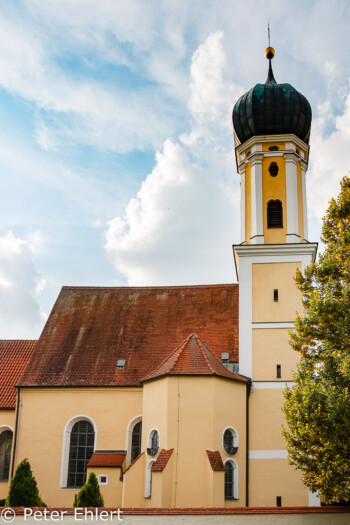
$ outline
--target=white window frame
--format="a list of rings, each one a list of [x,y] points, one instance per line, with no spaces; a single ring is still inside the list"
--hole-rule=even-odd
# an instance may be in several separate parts
[[[227,463],[231,463],[233,466],[233,481],[234,485],[233,490],[233,494],[234,500],[238,500],[239,499],[238,495],[239,493],[238,488],[238,477],[239,479],[238,472],[238,467],[237,463],[234,459],[230,457],[231,458],[226,459],[224,463],[224,467],[226,464]]]
[[[108,485],[108,475],[104,474],[99,474],[97,477],[99,485],[104,486]],[[104,482],[101,481],[101,478],[104,477],[106,478],[106,481]]]
[[[127,427],[126,434],[126,447],[125,447],[127,452],[126,459],[126,467],[128,467],[131,463],[131,456],[132,438],[133,430],[137,423],[138,423],[143,420],[142,419],[142,415],[138,415],[133,418],[129,423]]]
[[[155,462],[155,460],[154,459],[150,459],[147,464],[146,468],[145,479],[145,496],[143,496],[147,499],[151,499],[152,495],[152,467]]]
[[[92,424],[94,431],[94,451],[96,450],[97,442],[97,427],[93,419],[86,415],[78,415],[72,417],[67,423],[64,429],[63,434],[62,456],[61,465],[60,489],[66,489],[67,487],[68,468],[70,445],[71,432],[73,427],[77,422],[82,421],[87,421]]]
[[[235,448],[236,447],[240,446],[239,445],[238,433],[235,428],[231,426],[226,426],[228,427],[225,427],[222,433],[222,437],[221,444],[223,450],[226,456],[232,457],[231,455],[227,454],[227,453],[224,447],[224,435],[227,430],[231,431],[233,433],[234,441],[233,440]]]
[[[158,450],[154,457],[159,453],[160,449],[160,434],[159,430],[155,427],[151,429],[148,435],[147,442],[147,447],[145,448],[151,448],[151,437],[154,431],[156,431],[158,434]]]

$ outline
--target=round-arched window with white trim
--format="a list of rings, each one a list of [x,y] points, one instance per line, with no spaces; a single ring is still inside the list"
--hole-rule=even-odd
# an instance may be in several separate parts
[[[225,500],[238,500],[238,467],[236,461],[232,459],[227,459],[224,464],[225,472],[225,480],[224,491]]]
[[[224,452],[228,455],[235,455],[238,449],[238,434],[236,430],[232,427],[226,427],[223,432],[222,437],[222,445]]]
[[[146,467],[145,484],[145,498],[149,499],[150,497],[151,499],[152,489],[152,468],[155,462],[155,460],[150,460],[147,465]]]
[[[149,456],[154,456],[158,453],[160,440],[159,431],[156,429],[152,429],[149,434],[148,438],[147,447],[147,452]]]

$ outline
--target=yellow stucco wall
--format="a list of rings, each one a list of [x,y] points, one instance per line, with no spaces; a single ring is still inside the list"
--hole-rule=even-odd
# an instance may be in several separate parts
[[[252,379],[256,381],[291,381],[293,377],[293,373],[296,369],[296,364],[300,358],[299,354],[293,350],[289,343],[290,338],[289,333],[289,329],[283,328],[265,329],[254,329],[252,333],[252,343],[253,375]],[[278,363],[281,367],[281,378],[277,379],[276,368]]]
[[[239,501],[226,502],[230,505],[245,505],[245,474],[244,470],[245,452],[245,407],[246,385],[218,378],[198,377],[181,377],[163,378],[144,384],[144,406],[143,410],[145,434],[143,440],[152,428],[157,428],[160,433],[160,448],[170,449],[174,448],[174,468],[172,504],[177,507],[206,506],[208,490],[206,475],[209,461],[205,450],[219,450],[224,461],[227,457],[222,448],[222,433],[226,426],[233,426],[239,434],[239,449],[234,458],[239,465],[240,487]],[[154,506],[153,494],[148,506]],[[164,417],[166,406],[168,417]],[[222,492],[224,487],[222,481]]]
[[[122,495],[123,483],[120,479],[121,475],[121,468],[101,467],[87,467],[87,479],[91,472],[95,472],[96,476],[103,475],[108,477],[108,485],[100,485],[100,491],[104,499],[104,505],[107,507],[122,507]],[[76,493],[79,491],[76,489]]]
[[[284,417],[281,408],[284,402],[283,388],[261,388],[252,388],[250,396],[250,422],[249,445],[249,450],[281,450],[285,449],[285,443],[281,431],[281,427],[284,422]]]
[[[252,322],[294,322],[296,311],[302,311],[301,295],[295,284],[294,277],[297,267],[301,270],[301,263],[254,263],[252,266]],[[273,292],[277,288],[279,298],[278,302],[274,302]]]
[[[9,427],[15,430],[15,410],[0,410],[0,434],[4,430],[8,430],[4,427]],[[3,499],[7,497],[9,485],[9,481],[0,481],[0,499]]]
[[[300,480],[300,473],[288,464],[287,459],[249,459],[250,482],[249,487],[249,505],[253,507],[258,506],[276,506],[276,496],[282,496],[282,506],[308,506],[308,491]]]
[[[262,160],[262,181],[263,203],[263,224],[264,240],[265,244],[284,243],[286,242],[287,224],[286,189],[285,161],[282,157],[269,157]],[[283,228],[267,228],[267,205],[270,200],[275,200],[277,199],[282,202],[283,216]],[[279,169],[278,176],[272,177],[268,171],[270,164],[275,161]]]
[[[145,487],[145,471],[147,463],[147,459],[144,452],[131,466],[124,474],[123,487],[123,507],[131,507],[140,508],[146,506],[145,502],[148,501],[144,499]]]
[[[19,429],[16,456],[16,465],[24,458],[29,458],[35,476],[43,499],[47,505],[62,506],[71,506],[77,489],[60,489],[63,436],[65,427],[70,418],[80,415],[90,416],[97,426],[96,450],[125,450],[127,425],[132,418],[141,413],[142,401],[142,388],[122,388],[118,389],[104,388],[64,388],[32,389],[21,389],[21,405],[19,413]]]
[[[246,167],[245,178],[245,241],[250,245],[251,231],[251,164],[247,163]]]

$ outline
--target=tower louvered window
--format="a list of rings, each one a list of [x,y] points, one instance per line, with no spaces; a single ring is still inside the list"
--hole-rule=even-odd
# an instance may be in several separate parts
[[[268,202],[267,209],[267,227],[270,228],[282,228],[283,226],[283,215],[282,204],[280,200],[271,200]]]
[[[11,458],[12,438],[13,434],[11,430],[6,430],[0,434],[0,481],[7,481],[9,478],[10,462]]]
[[[92,424],[87,421],[78,421],[73,427],[71,432],[69,456],[68,472],[67,487],[81,487],[85,484],[86,478],[86,472],[87,464],[93,454],[94,448],[94,430]]]

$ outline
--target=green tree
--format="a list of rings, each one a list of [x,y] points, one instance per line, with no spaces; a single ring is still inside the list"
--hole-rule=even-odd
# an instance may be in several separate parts
[[[36,481],[31,469],[28,459],[24,459],[18,466],[14,476],[11,481],[8,495],[5,504],[8,506],[22,506],[26,507],[45,506],[40,496]]]
[[[309,266],[303,275],[298,271],[295,279],[298,287],[302,294],[304,314],[296,318],[295,332],[291,333],[291,346],[302,356],[294,379],[295,385],[285,391],[286,402],[283,409],[289,428],[283,430],[289,456],[290,463],[302,471],[302,480],[312,493],[318,491],[322,504],[329,504],[350,501],[350,316],[350,178],[344,177],[341,183],[341,191],[337,199],[332,199],[323,221],[322,235],[321,239],[325,247],[324,252],[320,254],[318,262]]]
[[[75,507],[104,507],[104,501],[102,496],[100,490],[97,478],[94,473],[90,473],[88,480],[84,486],[81,489],[77,495],[75,495],[73,505]]]

